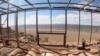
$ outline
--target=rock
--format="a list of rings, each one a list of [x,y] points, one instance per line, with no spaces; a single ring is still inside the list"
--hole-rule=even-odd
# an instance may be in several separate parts
[[[77,50],[70,50],[70,53],[74,55],[78,55],[83,51]]]
[[[70,53],[66,51],[62,51],[59,53],[64,54],[68,54]]]
[[[16,49],[9,54],[9,56],[13,56],[17,55],[18,52],[22,52],[22,50],[18,48]]]
[[[59,56],[59,55],[51,53],[46,53],[46,56]],[[41,55],[44,56],[44,54]]]
[[[26,53],[26,56],[37,56],[37,54],[35,52],[31,51],[29,51],[27,55]]]
[[[86,52],[84,53],[79,54],[79,56],[95,56],[90,54]]]
[[[90,51],[91,55],[92,53],[93,55],[98,53],[98,50],[96,49],[91,49]]]

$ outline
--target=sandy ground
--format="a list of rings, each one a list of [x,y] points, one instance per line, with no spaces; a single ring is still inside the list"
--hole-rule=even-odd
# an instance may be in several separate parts
[[[41,34],[40,37],[43,41],[45,37],[46,38],[49,38],[49,41],[47,42],[43,42],[44,44],[51,44],[56,45],[54,44],[58,45],[63,44],[63,39],[64,41],[63,37],[65,36],[61,35],[57,35],[49,34],[44,35],[46,34]],[[67,40],[66,44],[77,44],[78,35],[78,31],[69,31],[68,29],[66,36],[67,34],[67,39],[65,40]],[[81,32],[80,35],[80,42],[81,44],[81,39],[84,38],[85,39],[87,43],[89,43],[90,37],[90,32]],[[98,54],[93,55],[90,53],[86,52],[86,55],[83,54],[85,53],[81,53],[77,55],[73,55],[72,53],[67,56],[87,56],[85,55],[90,56],[98,56]],[[99,39],[100,39],[99,37],[100,35],[99,33],[93,33],[92,38],[92,42],[94,42],[98,40]],[[36,31],[35,30],[37,29],[35,29],[29,28],[31,29],[27,29],[27,34],[31,34],[35,36],[36,36]],[[28,51],[29,54],[23,56],[31,56],[32,55],[33,56],[37,56],[35,52],[31,51]],[[47,53],[46,56],[62,56],[60,55],[49,53]],[[96,48],[90,47],[94,49],[90,52],[92,52],[96,51],[96,53],[98,49],[97,48],[96,46]],[[44,29],[46,30],[42,29],[42,31],[48,31],[48,29]],[[37,55],[39,56],[43,56],[44,54],[43,52],[41,55]],[[20,28],[20,32],[23,32],[22,28],[21,30]],[[56,29],[55,31],[57,31]],[[94,50],[95,48],[96,50]],[[16,52],[15,50],[14,52]],[[75,50],[74,52],[76,52]],[[29,55],[30,53],[31,55]],[[41,43],[42,43],[42,42],[41,42]]]
[[[49,41],[56,41],[57,43],[61,43],[62,45],[62,43],[64,39],[63,40],[64,36],[63,35],[59,35],[47,34],[40,34],[40,38],[42,39],[47,38],[49,38]],[[67,30],[66,39],[66,43],[71,43],[69,42],[73,43],[71,42],[76,43],[78,42],[78,31],[73,31]],[[82,32],[81,30],[80,35],[80,44],[83,37],[85,39],[88,44],[90,40],[90,32]],[[99,36],[100,38],[100,34],[98,33],[92,33],[92,42],[97,41],[99,38],[100,40]],[[31,34],[35,36],[36,36],[36,29],[34,28],[31,28],[27,29],[27,34]],[[38,31],[50,31],[47,29],[41,29]],[[20,31],[24,32],[23,31],[22,28]],[[54,32],[57,31],[59,31],[55,29]],[[65,31],[61,30],[59,30],[63,32]]]

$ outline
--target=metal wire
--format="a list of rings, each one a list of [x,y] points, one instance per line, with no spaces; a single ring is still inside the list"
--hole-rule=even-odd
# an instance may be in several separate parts
[[[26,11],[31,10],[36,9],[36,33],[37,35],[36,36],[37,44],[40,46],[48,50],[50,50],[56,53],[58,53],[50,49],[43,47],[44,46],[52,46],[56,48],[57,47],[65,47],[66,46],[67,38],[67,29],[68,31],[67,26],[67,18],[68,20],[67,15],[67,11],[69,8],[73,9],[80,9],[76,7],[75,8],[71,7],[68,7],[71,1],[72,0],[69,0],[69,4],[68,2],[67,7],[62,8],[64,7],[51,7],[51,2],[50,4],[49,0],[48,1],[49,7],[50,8],[45,7],[47,8],[44,7],[40,8],[38,8],[37,9],[34,7],[33,4],[30,4],[28,1],[29,5],[30,5],[34,8],[30,8],[29,9],[27,8],[28,9],[22,10],[19,9],[23,9],[18,7],[17,6],[17,10],[14,12],[16,17],[15,16],[15,21],[16,33],[10,33],[9,28],[9,16],[10,12],[8,11],[11,11],[9,7],[9,2],[7,2],[8,6],[7,12],[6,15],[7,13],[7,18],[4,22],[4,24],[7,20],[7,27],[8,31],[7,29],[7,34],[2,34],[2,25],[1,22],[2,22],[1,18],[2,20],[1,16],[3,15],[0,15],[0,36],[2,41],[2,37],[8,36],[6,37],[8,37],[8,41],[10,36],[11,35],[16,34],[16,38],[17,42],[16,40],[17,44],[17,47],[20,48],[19,34],[18,25],[18,12],[20,11],[24,11],[24,26],[25,38],[26,40]],[[65,10],[65,33],[53,33],[52,30],[52,23],[53,25],[52,20],[52,10],[60,10],[58,9]],[[47,9],[51,10],[50,11],[50,33],[45,33],[41,32],[43,33],[39,32],[38,25],[39,25],[38,22],[38,10],[40,9],[44,10]],[[39,35],[40,34],[56,34],[60,35],[58,34],[64,35],[64,38],[63,45],[57,45],[59,46],[55,45],[48,45],[42,44],[40,45],[39,40],[40,42]],[[80,43],[80,35],[81,31],[80,33],[81,29],[81,11],[79,10],[79,26],[78,39],[78,46]],[[86,9],[89,11],[91,11],[91,25],[90,38],[90,42],[88,43],[91,43],[92,35],[93,34],[92,32],[93,28],[92,30],[93,26],[93,19],[92,15],[93,17],[92,13],[93,13],[91,9]],[[45,55],[43,56],[46,56],[46,52]],[[27,1],[29,0],[25,0]],[[98,13],[98,10],[97,11]]]
[[[65,11],[65,29],[64,40],[64,46],[66,46],[66,41],[67,43],[66,39],[67,41],[67,8]]]
[[[39,38],[38,27],[38,8],[36,11],[36,35],[37,33],[36,38],[38,46],[39,44],[39,40],[40,42]]]
[[[81,21],[80,23],[81,19],[80,14],[80,9],[79,11],[79,27],[78,38],[78,44],[79,46],[80,38],[80,30],[81,24],[80,26]]]
[[[2,35],[2,20],[1,19],[2,19],[0,14],[0,34],[1,35]],[[0,36],[0,40],[2,40],[2,36],[1,36]]]
[[[27,0],[25,0],[26,2],[34,8],[36,7]]]
[[[6,18],[3,23],[2,25],[5,25],[6,21],[7,23],[7,18]]]
[[[15,7],[16,8],[20,8],[22,11],[22,8],[21,7],[16,5],[9,2],[9,0],[5,1],[6,0],[0,0],[1,1],[8,4],[8,2],[10,6],[11,5]]]
[[[8,8],[7,13],[8,11],[7,16],[7,31],[8,37],[7,35],[9,41],[9,36],[10,38],[9,33],[10,29],[9,28],[9,8],[10,10],[9,6],[10,8],[9,1],[9,0],[8,1]]]
[[[50,11],[50,31],[52,34],[52,8]]]
[[[27,39],[26,34],[26,10],[24,13],[24,27],[25,39]]]
[[[86,6],[89,5],[95,1],[96,0],[91,0],[91,1],[83,6],[82,9],[84,8],[84,10]]]
[[[48,0],[49,8],[51,8],[50,0]]]
[[[91,43],[92,36],[92,32],[93,28],[92,30],[93,26],[93,15],[91,10],[91,26],[90,37],[90,42],[88,43]]]
[[[17,9],[17,13],[14,15],[16,15],[15,19],[15,23],[16,31],[16,36],[17,44],[17,48],[20,48],[19,42],[19,38],[18,29],[18,7]]]

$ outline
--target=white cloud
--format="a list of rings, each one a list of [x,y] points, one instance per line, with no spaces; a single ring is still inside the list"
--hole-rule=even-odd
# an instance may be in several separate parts
[[[69,21],[66,23],[71,24],[78,24],[79,22],[79,17],[78,13],[70,13],[67,15],[68,17],[67,21]],[[81,24],[88,25],[92,24],[91,23],[91,15],[92,14],[88,13],[81,12]],[[56,16],[53,16],[52,21],[53,19],[52,23],[53,21],[53,24],[64,24],[65,22],[65,15],[64,14],[60,14]],[[48,15],[40,15],[38,16],[39,20],[39,22],[38,20],[39,24],[50,24],[50,16]],[[93,25],[100,25],[100,14],[94,13],[93,14]],[[26,20],[27,22],[25,23],[30,24],[36,24],[36,16],[34,15],[30,15],[29,17],[28,15]],[[19,17],[19,25],[23,25],[24,23],[24,18],[23,17]],[[10,18],[9,25],[14,25],[15,23],[14,18]],[[4,17],[3,16],[3,18],[4,18]]]
[[[71,24],[78,24],[79,22],[79,17],[78,13],[71,13],[69,14],[68,15],[68,20],[67,18],[68,22],[66,23]],[[91,21],[91,15],[92,14],[88,13],[81,12],[81,24],[83,24],[90,25]],[[52,18],[53,22],[52,20],[53,24],[61,24],[65,23],[65,15],[63,14],[59,14],[61,15],[58,15]],[[49,15],[39,15],[39,24],[49,24],[50,23],[50,19]],[[100,25],[100,18],[100,14],[94,13],[93,14],[93,24],[95,25]],[[27,20],[28,24],[35,24],[36,23],[35,19],[36,21],[35,16],[36,15],[32,15],[28,17]],[[98,24],[98,23],[99,23],[99,24]]]
[[[53,20],[53,24],[61,24],[65,23],[65,15],[60,15],[56,16],[52,18]]]
[[[39,15],[38,18],[38,23],[41,24],[50,24],[50,17],[47,15]]]

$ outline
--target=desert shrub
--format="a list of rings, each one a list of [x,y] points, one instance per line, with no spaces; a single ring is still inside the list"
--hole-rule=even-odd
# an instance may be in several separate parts
[[[32,34],[28,35],[29,36],[28,39],[29,41],[34,42],[35,42],[35,38],[34,35],[30,35]]]
[[[43,42],[48,42],[49,40],[49,38],[47,37],[45,37]]]

